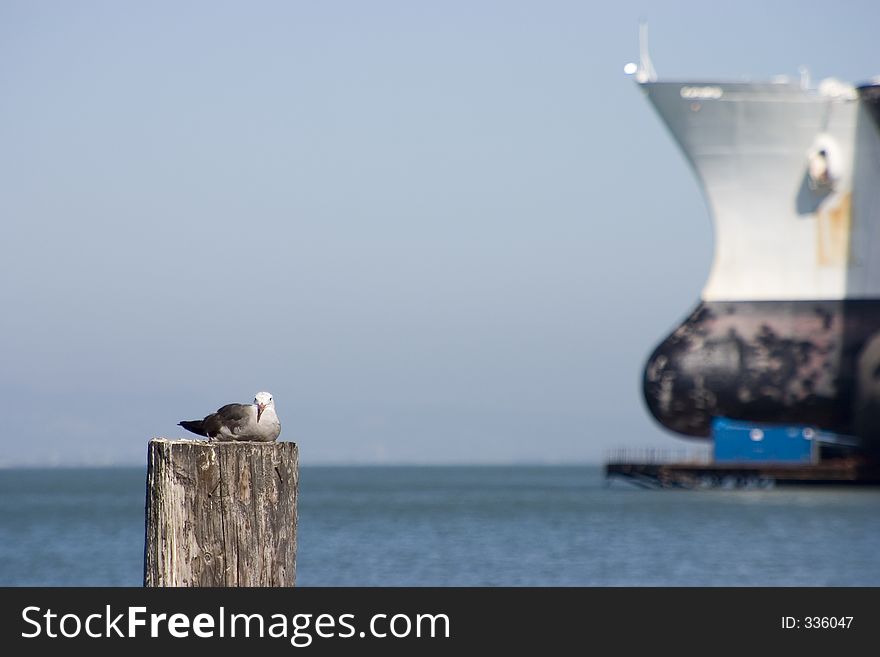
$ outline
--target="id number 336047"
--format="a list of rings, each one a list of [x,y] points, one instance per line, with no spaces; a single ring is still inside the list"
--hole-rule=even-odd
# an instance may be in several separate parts
[[[781,627],[784,629],[849,629],[852,625],[854,616],[807,616],[803,617],[783,616],[781,619]]]

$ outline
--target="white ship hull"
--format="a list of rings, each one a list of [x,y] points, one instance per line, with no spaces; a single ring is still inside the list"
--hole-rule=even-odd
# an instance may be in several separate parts
[[[706,301],[880,298],[880,155],[880,134],[870,112],[852,89],[837,84],[834,94],[802,89],[796,84],[698,83],[652,82],[641,85],[690,162],[703,187],[715,228],[715,260],[701,297]],[[834,182],[824,187],[813,184],[809,173],[810,155],[826,149]]]

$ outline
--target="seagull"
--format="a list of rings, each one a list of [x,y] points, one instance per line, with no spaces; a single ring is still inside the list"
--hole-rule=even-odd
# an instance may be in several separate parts
[[[181,421],[178,425],[189,431],[215,441],[248,441],[269,442],[277,440],[281,430],[281,425],[275,410],[273,398],[269,392],[258,392],[255,397],[253,404],[244,404],[234,403],[223,406],[214,413],[207,416],[202,420]]]

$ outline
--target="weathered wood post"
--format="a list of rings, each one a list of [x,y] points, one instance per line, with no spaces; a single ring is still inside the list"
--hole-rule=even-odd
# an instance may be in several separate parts
[[[298,472],[298,448],[293,442],[212,442],[158,438],[149,442],[146,500],[144,586],[293,586],[295,582]]]

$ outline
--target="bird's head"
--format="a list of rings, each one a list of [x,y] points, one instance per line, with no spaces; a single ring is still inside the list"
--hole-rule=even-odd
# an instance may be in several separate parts
[[[272,396],[269,392],[260,392],[255,396],[254,403],[257,407],[257,422],[259,422],[262,414],[267,407],[274,407],[274,402]]]

